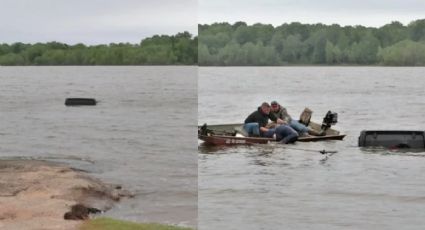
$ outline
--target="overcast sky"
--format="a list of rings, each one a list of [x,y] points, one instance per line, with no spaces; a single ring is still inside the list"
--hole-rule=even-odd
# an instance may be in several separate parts
[[[58,41],[73,44],[81,42],[88,44],[103,44],[113,42],[125,42],[138,43],[142,38],[156,34],[174,34],[179,32],[188,31],[193,34],[197,34],[197,0],[192,0],[0,0],[0,43],[25,42],[35,42]]]
[[[125,42],[138,43],[143,38],[157,34],[173,34],[187,30],[193,34],[197,34],[197,23],[228,22],[245,21],[250,24],[258,22],[276,25],[297,21],[304,23],[317,23],[351,25],[381,26],[392,21],[397,20],[405,24],[415,19],[425,18],[425,0],[259,0],[96,0],[0,0],[0,43],[25,42],[33,43],[38,42],[57,41],[72,44],[81,42],[88,44],[105,44],[113,42]]]
[[[285,23],[297,21],[304,23],[318,23],[331,24],[336,23],[342,25],[361,25],[378,27],[396,20],[406,24],[413,20],[425,18],[425,0],[199,0],[199,23],[223,22],[224,21],[232,23],[239,21],[244,21],[250,24],[259,22],[272,24],[276,26]]]

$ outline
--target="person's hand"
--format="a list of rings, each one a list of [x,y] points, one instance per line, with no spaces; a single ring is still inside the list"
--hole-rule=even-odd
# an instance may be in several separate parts
[[[285,121],[279,118],[277,120],[278,125],[279,124],[287,124]]]
[[[270,123],[269,122],[266,126],[267,129],[274,128],[279,125],[280,124],[278,124],[274,122]]]

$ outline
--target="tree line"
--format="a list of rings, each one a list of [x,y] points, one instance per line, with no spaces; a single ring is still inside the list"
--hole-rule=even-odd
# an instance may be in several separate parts
[[[227,66],[272,65],[302,65],[306,64],[341,65],[394,65],[425,66],[425,19],[413,21],[406,26],[399,22],[395,21],[378,28],[360,26],[341,26],[337,24],[330,25],[318,24],[286,23],[276,27],[272,25],[259,23],[248,26],[245,22],[237,22],[233,24],[225,23],[202,24],[198,25],[199,39],[199,65]]]
[[[306,65],[310,64],[327,65],[392,65],[425,66],[425,19],[413,21],[407,25],[395,21],[378,28],[360,26],[341,26],[337,24],[330,25],[318,24],[286,23],[276,27],[269,24],[258,24],[248,25],[244,22],[226,23],[200,24],[198,28],[199,35],[194,37],[188,32],[179,33],[175,35],[156,35],[142,40],[139,44],[121,43],[112,43],[108,45],[95,45],[89,46],[82,44],[70,45],[58,42],[27,44],[18,42],[11,44],[0,44],[0,65],[181,65],[198,65],[227,66],[238,65],[242,66],[257,65]]]
[[[188,31],[171,36],[167,35],[156,35],[142,40],[140,44],[120,43],[112,43],[108,45],[95,45],[89,46],[82,44],[70,45],[63,43],[55,42],[28,44],[18,42],[11,44],[0,44],[0,65],[192,65],[197,64],[198,50],[198,37],[193,37]]]

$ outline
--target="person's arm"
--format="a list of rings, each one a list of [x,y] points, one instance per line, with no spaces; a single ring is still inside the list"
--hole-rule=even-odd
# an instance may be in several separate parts
[[[269,129],[265,127],[260,127],[260,131],[263,132],[267,132]]]
[[[283,120],[287,123],[291,120],[292,120],[291,116],[288,114],[290,113],[288,113],[286,108],[283,108],[282,115]]]
[[[269,115],[269,119],[278,124],[285,124],[288,123],[278,117],[271,113]]]
[[[269,113],[268,116],[268,118],[272,121],[277,123],[278,118],[272,113]]]

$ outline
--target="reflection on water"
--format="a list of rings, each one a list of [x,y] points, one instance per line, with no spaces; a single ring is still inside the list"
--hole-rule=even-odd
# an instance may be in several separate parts
[[[136,194],[136,198],[123,201],[105,215],[134,221],[171,223],[195,226],[197,215],[197,159],[195,134],[196,108],[196,81],[197,69],[193,67],[0,67],[0,157],[5,158],[38,159],[65,163],[75,168],[89,172],[107,182],[120,184]],[[65,107],[64,102],[66,97],[93,97],[100,101],[95,107]]]
[[[425,124],[424,78],[425,68],[335,67],[234,67],[230,68],[200,68],[199,75],[198,116],[199,124],[206,123],[212,124],[241,122],[263,101],[277,100],[287,107],[289,112],[296,116],[307,106],[313,110],[313,120],[320,121],[327,110],[339,112],[339,124],[335,127],[348,135],[344,141],[332,141],[312,143],[300,143],[284,146],[278,144],[228,147],[209,147],[199,144],[199,229],[245,229],[249,230],[268,229],[422,229],[424,224],[425,186],[423,186],[425,165],[425,152],[408,150],[365,149],[357,147],[357,139],[362,129],[422,129],[419,124]],[[338,152],[323,154],[319,151],[325,150]]]

